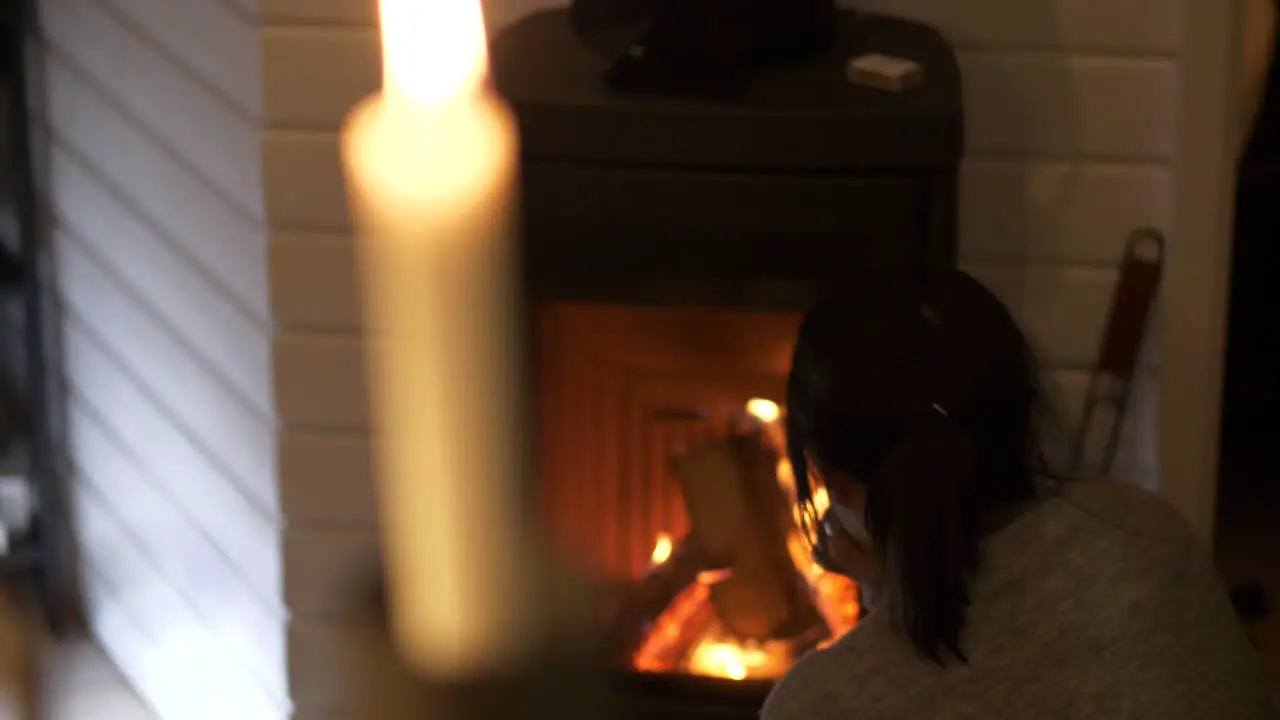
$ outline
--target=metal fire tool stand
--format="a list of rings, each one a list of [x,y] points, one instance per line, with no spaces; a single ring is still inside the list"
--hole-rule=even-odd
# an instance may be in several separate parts
[[[1079,474],[1090,470],[1104,475],[1112,471],[1118,451],[1151,311],[1158,293],[1163,267],[1166,240],[1158,230],[1142,227],[1130,234],[1120,266],[1120,272],[1098,358],[1090,377],[1081,418],[1073,441],[1067,468],[1070,474]],[[1098,467],[1085,467],[1092,442],[1105,427],[1103,446]],[[1107,424],[1099,424],[1099,410],[1107,411],[1102,418]]]

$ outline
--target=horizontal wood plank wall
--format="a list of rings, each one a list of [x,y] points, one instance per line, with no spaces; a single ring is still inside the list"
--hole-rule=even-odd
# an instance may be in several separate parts
[[[277,478],[265,206],[261,154],[263,124],[257,21],[223,0],[39,0],[44,40],[44,102],[38,123],[48,134],[48,202],[62,316],[60,340],[67,400],[65,432],[89,623],[110,656],[160,716],[176,720],[278,720],[289,717],[281,517]]]
[[[1098,0],[860,0],[857,7],[923,19],[936,25],[957,45],[964,70],[969,142],[961,179],[961,263],[1000,294],[1026,328],[1046,366],[1045,381],[1062,427],[1077,416],[1116,276],[1114,269],[1129,229],[1147,225],[1168,228],[1171,212],[1170,167],[1177,93],[1180,2]],[[290,522],[285,544],[287,593],[293,614],[291,684],[300,717],[341,711],[348,697],[327,660],[338,654],[352,574],[363,568],[377,547],[358,299],[352,265],[351,229],[336,151],[337,132],[347,107],[379,85],[373,0],[260,0],[265,209],[270,227],[271,308],[278,333],[274,344],[275,398],[282,428],[279,442],[280,490]],[[1150,487],[1156,482],[1153,381],[1158,368],[1158,341],[1155,337],[1127,428],[1122,462],[1127,475]],[[536,0],[488,0],[485,10],[495,28],[549,3]],[[1050,429],[1053,443],[1062,446],[1061,427]]]

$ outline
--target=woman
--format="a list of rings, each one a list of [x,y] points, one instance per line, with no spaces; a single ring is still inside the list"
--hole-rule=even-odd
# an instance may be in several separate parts
[[[801,326],[787,391],[788,452],[799,480],[802,505],[823,483],[832,509],[813,533],[816,556],[831,569],[850,575],[880,601],[863,623],[832,647],[803,657],[771,695],[762,713],[765,720],[856,720],[953,718],[1274,719],[1262,668],[1233,612],[1216,572],[1190,531],[1171,510],[1143,491],[1104,481],[1051,482],[1039,472],[1035,425],[1037,390],[1034,362],[1025,340],[1003,304],[964,272],[897,269],[871,272],[810,311]]]

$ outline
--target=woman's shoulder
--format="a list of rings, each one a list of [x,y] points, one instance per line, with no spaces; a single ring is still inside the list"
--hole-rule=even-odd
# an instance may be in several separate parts
[[[833,703],[832,693],[844,685],[831,683],[830,658],[825,656],[831,651],[814,651],[800,658],[780,681],[776,684],[763,705],[761,712],[761,720],[789,720],[793,718],[821,718],[827,715]]]
[[[1152,492],[1125,482],[1108,479],[1062,480],[1049,486],[1040,500],[1018,519],[993,535],[984,548],[984,568],[976,579],[974,594],[982,607],[997,608],[991,624],[997,628],[1004,613],[1026,605],[1025,593],[1008,594],[1008,586],[1026,586],[1045,591],[1032,594],[1042,606],[1032,619],[1039,625],[1047,617],[1059,617],[1062,598],[1073,598],[1070,607],[1083,607],[1078,601],[1096,591],[1098,603],[1112,604],[1117,586],[1129,593],[1153,594],[1167,593],[1169,586],[1193,577],[1209,578],[1203,570],[1211,565],[1208,553],[1180,515]]]
[[[1060,480],[1055,485],[1051,496],[1059,502],[1053,504],[1059,512],[1068,512],[1082,517],[1101,528],[1180,545],[1195,541],[1190,527],[1176,510],[1153,492],[1130,482],[1111,478]]]
[[[837,720],[849,716],[849,710],[861,706],[859,695],[866,690],[874,691],[880,684],[873,678],[866,677],[860,657],[837,646],[812,652],[800,658],[774,688],[763,706],[761,713],[761,720]]]
[[[772,691],[762,710],[762,720],[827,720],[844,720],[850,717],[900,716],[895,713],[916,689],[925,687],[928,675],[938,672],[937,666],[922,662],[902,639],[895,636],[879,614],[872,616],[827,649],[814,651],[802,656]]]

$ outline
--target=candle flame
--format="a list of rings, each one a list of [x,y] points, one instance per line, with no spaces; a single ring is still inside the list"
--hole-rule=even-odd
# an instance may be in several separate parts
[[[402,98],[416,105],[437,105],[450,99],[473,94],[483,86],[488,70],[487,46],[483,11],[478,0],[380,0],[380,22],[382,39],[384,91],[390,96]]]

